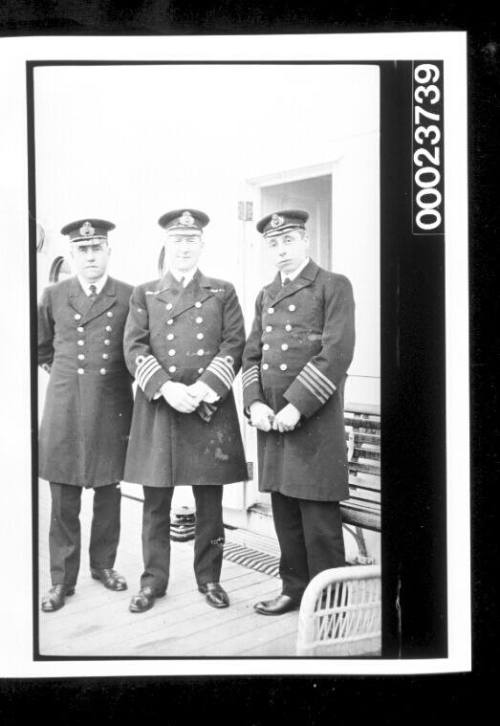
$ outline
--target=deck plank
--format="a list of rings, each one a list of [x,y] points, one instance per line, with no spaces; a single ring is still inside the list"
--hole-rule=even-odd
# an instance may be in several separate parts
[[[157,599],[153,609],[141,614],[130,613],[128,607],[131,595],[137,592],[142,568],[141,545],[142,503],[126,498],[122,498],[122,530],[116,568],[127,578],[129,589],[123,592],[111,592],[89,576],[88,545],[92,504],[92,494],[84,491],[82,499],[82,552],[81,567],[75,595],[67,598],[65,607],[54,613],[39,613],[39,646],[41,655],[56,657],[233,657],[294,656],[298,614],[293,612],[277,618],[261,616],[253,611],[255,601],[277,595],[280,584],[278,579],[224,559],[221,580],[230,597],[231,607],[219,610],[211,608],[197,589],[193,569],[193,542],[172,542],[170,581],[166,597]],[[41,594],[50,586],[48,547],[48,531],[50,516],[50,497],[48,484],[42,481],[39,488],[39,581]]]
[[[110,607],[102,608],[98,616],[93,612],[93,632],[87,628],[85,641],[82,645],[86,653],[93,648],[98,649],[100,654],[113,654],[125,646],[134,647],[155,638],[169,630],[175,629],[177,633],[203,630],[210,627],[212,623],[227,622],[241,614],[242,609],[249,609],[253,604],[254,597],[261,595],[263,580],[257,573],[250,572],[231,580],[240,590],[228,590],[233,606],[224,610],[214,610],[207,605],[203,596],[191,590],[180,595],[158,599],[153,609],[144,614],[133,614],[128,611],[128,598],[119,612],[113,608],[113,619],[110,620]],[[83,612],[79,618],[72,617],[52,634],[54,645],[64,646],[64,642],[79,636]],[[70,610],[70,603],[64,608]]]
[[[194,640],[192,636],[186,639],[183,646],[186,655],[208,655],[229,656],[242,651],[249,643],[249,633],[251,633],[251,642],[264,646],[267,641],[275,638],[277,632],[282,633],[284,628],[289,628],[296,633],[297,612],[292,612],[279,617],[273,617],[257,615],[253,611],[232,620],[229,627],[224,623],[206,630]]]

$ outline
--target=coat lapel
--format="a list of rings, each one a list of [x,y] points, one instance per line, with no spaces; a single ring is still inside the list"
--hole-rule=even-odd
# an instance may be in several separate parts
[[[83,317],[89,310],[91,303],[82,288],[77,277],[71,278],[68,293],[68,303],[73,309]]]
[[[112,278],[108,277],[104,287],[93,302],[87,298],[88,304],[89,306],[83,315],[82,324],[87,323],[99,316],[116,304],[116,289],[115,282]]]
[[[171,302],[179,296],[183,290],[182,286],[169,271],[156,284],[156,289],[153,293],[157,299],[163,302]]]
[[[193,307],[197,307],[197,303],[201,303],[213,295],[211,288],[211,284],[198,269],[193,278],[186,288],[182,288],[175,278],[168,272],[161,282],[161,289],[157,296],[157,299],[168,304],[171,303],[172,307],[170,311],[170,315],[173,319]]]
[[[290,282],[285,286],[282,285],[280,272],[276,277],[268,289],[271,300],[270,304],[274,305],[278,303],[282,300],[294,294],[301,289],[310,285],[316,277],[319,269],[317,265],[311,260],[302,271],[296,279]]]

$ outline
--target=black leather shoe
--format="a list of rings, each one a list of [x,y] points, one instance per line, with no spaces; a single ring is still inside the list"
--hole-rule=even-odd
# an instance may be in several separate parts
[[[67,587],[59,583],[58,585],[52,586],[48,593],[42,598],[41,605],[42,611],[47,612],[55,611],[63,607],[65,603],[65,597],[73,595],[75,591],[75,587]]]
[[[163,597],[164,594],[156,596],[151,586],[145,586],[140,589],[138,594],[132,597],[129,607],[130,612],[137,613],[141,613],[146,611],[153,607],[156,597]]]
[[[198,591],[206,596],[206,599],[209,605],[216,608],[224,608],[229,606],[229,597],[218,581],[214,583],[210,582],[198,586]]]
[[[254,608],[258,613],[266,615],[280,615],[299,608],[299,603],[288,595],[282,594],[271,600],[257,602],[254,606]]]
[[[111,568],[107,568],[99,569],[91,568],[91,575],[93,579],[100,580],[106,588],[116,591],[122,591],[127,589],[127,584],[125,578]]]

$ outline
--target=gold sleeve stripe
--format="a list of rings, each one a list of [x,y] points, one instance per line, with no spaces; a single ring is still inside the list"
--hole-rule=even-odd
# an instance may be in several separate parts
[[[161,366],[153,355],[146,356],[146,357],[138,363],[136,370],[136,379],[139,386],[144,390],[152,376],[159,370],[161,370]]]
[[[306,367],[301,371],[301,375],[307,378],[307,379],[317,390],[328,398],[331,394],[332,396],[330,389],[327,388],[321,380],[313,375],[310,370]]]
[[[305,374],[304,376],[304,371],[301,371],[296,379],[305,387],[323,404],[328,400],[329,396],[325,394],[322,390],[317,387],[315,383],[310,380]]]
[[[322,381],[331,392],[332,394],[335,392],[336,388],[332,381],[323,374],[312,362],[307,362],[306,366],[310,371]]]
[[[310,384],[305,379],[301,378],[300,373],[297,379],[297,380],[315,396],[323,405],[329,399],[323,399],[323,397],[319,396]]]
[[[254,383],[259,383],[260,379],[259,373],[259,369],[257,365],[255,365],[243,372],[242,379],[243,387],[246,388]]]
[[[257,374],[254,377],[245,379],[243,382],[243,386],[244,388],[248,388],[250,386],[255,383],[259,384],[259,378]]]
[[[220,358],[215,358],[209,365],[206,369],[215,375],[229,388],[231,387],[234,379],[234,372],[232,366],[225,361],[224,359]]]
[[[242,377],[245,378],[255,373],[258,373],[259,368],[258,365],[253,365],[242,373]]]

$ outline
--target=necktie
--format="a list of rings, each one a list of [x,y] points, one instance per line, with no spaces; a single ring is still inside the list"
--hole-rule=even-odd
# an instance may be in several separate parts
[[[288,277],[284,277],[282,281],[282,286],[285,286],[291,282],[290,278]]]
[[[97,296],[97,289],[96,285],[92,284],[89,287],[90,293],[89,297],[93,302]]]

